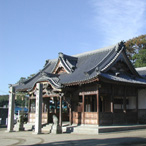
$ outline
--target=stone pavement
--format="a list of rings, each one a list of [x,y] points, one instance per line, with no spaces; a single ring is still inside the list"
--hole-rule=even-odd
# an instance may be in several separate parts
[[[117,145],[118,146],[127,145],[142,146],[146,146],[146,129],[140,130],[122,132],[118,132],[108,133],[96,135],[87,135],[67,134],[59,134],[55,135],[51,134],[38,134],[40,135],[33,134],[33,132],[32,131],[16,132],[9,132],[11,133],[5,132],[7,130],[4,128],[0,128],[0,146],[4,146],[9,145],[14,146],[18,145],[22,145],[45,146],[75,146],[73,145],[80,146],[96,146],[94,145],[101,146],[113,146]]]

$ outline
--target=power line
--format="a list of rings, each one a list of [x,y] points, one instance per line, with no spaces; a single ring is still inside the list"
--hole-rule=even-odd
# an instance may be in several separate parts
[[[0,91],[0,92],[8,94],[9,93],[1,90]]]
[[[17,95],[15,96],[19,95],[23,96],[24,95],[20,93],[16,93],[14,92],[13,94]],[[1,93],[5,93],[8,94],[10,93],[0,90]]]

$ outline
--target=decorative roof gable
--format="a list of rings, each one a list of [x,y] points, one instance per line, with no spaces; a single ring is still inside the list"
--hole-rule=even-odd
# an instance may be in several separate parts
[[[59,53],[59,55],[57,63],[53,71],[54,74],[71,73],[75,70],[77,61],[77,58],[75,57],[69,56],[62,53]]]

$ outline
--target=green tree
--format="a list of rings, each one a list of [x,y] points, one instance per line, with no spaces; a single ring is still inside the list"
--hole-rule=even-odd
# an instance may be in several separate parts
[[[15,104],[16,106],[20,106],[23,107],[28,106],[28,98],[27,93],[23,92],[17,92],[16,95]]]
[[[139,53],[134,55],[133,58],[135,60],[136,60],[134,64],[135,67],[146,67],[146,49],[143,49],[139,51]]]
[[[126,49],[127,53],[127,54],[129,58],[135,67],[141,67],[146,66],[145,63],[146,53],[145,55],[146,49],[146,35],[141,35],[139,36],[134,38],[127,41],[126,41],[125,45],[127,50]]]
[[[26,92],[16,92],[16,96],[14,97],[16,97],[15,101],[15,105],[18,106],[25,107],[23,106],[28,106],[28,97]],[[31,77],[35,76],[35,74],[32,74],[26,78],[25,77],[21,77],[17,83],[22,83],[28,79],[33,78]]]
[[[27,79],[25,77],[21,77],[17,83],[21,83],[25,81]]]
[[[34,75],[35,77],[35,74],[32,74],[26,78],[29,79],[33,77]]]
[[[7,106],[8,106],[9,95],[0,95],[0,107]]]

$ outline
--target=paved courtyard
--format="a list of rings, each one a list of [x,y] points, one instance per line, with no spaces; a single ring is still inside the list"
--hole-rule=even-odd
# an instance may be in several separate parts
[[[64,145],[71,146],[85,146],[89,145],[94,146],[94,145],[103,146],[109,146],[118,145],[116,146],[125,145],[144,146],[146,146],[146,129],[133,131],[119,132],[105,134],[93,135],[87,135],[67,134],[59,134],[55,135],[51,134],[42,134],[36,135],[31,131],[19,132],[15,132],[7,133],[5,128],[0,128],[0,145],[3,146],[9,145],[13,146],[20,145],[24,145],[43,146],[48,146],[46,145],[55,146],[66,146]]]

